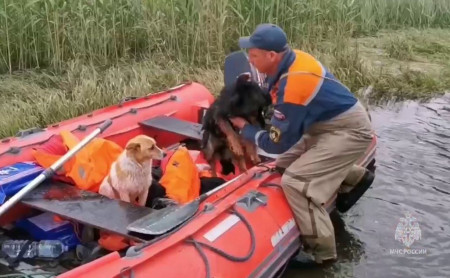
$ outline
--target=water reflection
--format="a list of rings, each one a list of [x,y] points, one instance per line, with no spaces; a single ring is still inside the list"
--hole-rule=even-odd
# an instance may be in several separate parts
[[[346,214],[333,217],[337,233],[338,262],[329,267],[318,269],[289,269],[284,277],[450,277],[450,159],[450,93],[444,96],[425,103],[411,102],[394,103],[372,109],[372,118],[379,140],[377,159],[377,174],[373,186],[358,203]],[[411,245],[411,249],[426,250],[426,254],[399,254],[394,251],[406,249],[403,243],[395,239],[396,226],[407,211],[416,218],[421,232],[421,238]]]

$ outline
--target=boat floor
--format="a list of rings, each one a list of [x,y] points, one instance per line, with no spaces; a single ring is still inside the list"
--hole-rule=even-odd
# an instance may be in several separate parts
[[[152,239],[148,236],[129,232],[126,228],[129,224],[151,213],[154,209],[147,207],[143,207],[119,200],[111,199],[99,194],[93,192],[81,190],[72,185],[60,182],[47,182],[40,185],[26,196],[21,202],[26,205],[39,210],[51,212],[61,216],[62,217],[68,219],[106,231],[114,233],[131,239],[140,242]]]

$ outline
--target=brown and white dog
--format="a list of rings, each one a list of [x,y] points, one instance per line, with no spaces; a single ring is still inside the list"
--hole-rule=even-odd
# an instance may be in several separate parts
[[[153,159],[163,159],[164,153],[157,145],[153,138],[143,135],[138,135],[128,141],[124,150],[118,158],[112,165],[109,173],[100,186],[98,193],[113,199],[119,199],[126,202],[136,203],[143,207],[146,203],[147,197],[152,181],[152,165]]]

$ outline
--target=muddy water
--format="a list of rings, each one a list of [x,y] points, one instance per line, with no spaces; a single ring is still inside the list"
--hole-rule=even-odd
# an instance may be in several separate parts
[[[284,277],[411,277],[450,277],[450,93],[440,98],[424,103],[408,102],[386,105],[382,107],[372,108],[372,119],[379,138],[376,178],[372,187],[352,209],[343,215],[333,215],[337,235],[338,261],[329,267],[310,269],[288,269]],[[396,230],[404,232],[408,226],[421,235],[407,248],[405,244],[411,244],[406,240],[395,240]],[[400,221],[408,212],[413,219],[408,223]]]

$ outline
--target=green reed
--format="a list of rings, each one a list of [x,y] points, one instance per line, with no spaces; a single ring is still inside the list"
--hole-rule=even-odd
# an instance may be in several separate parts
[[[249,35],[256,25],[263,22],[273,22],[284,28],[292,45],[313,53],[331,69],[335,75],[354,91],[371,83],[383,98],[393,87],[399,95],[403,93],[400,87],[414,94],[419,90],[434,91],[446,86],[450,80],[437,76],[425,76],[406,71],[402,76],[376,75],[363,64],[352,38],[374,34],[381,29],[426,28],[444,28],[450,26],[450,1],[446,0],[159,0],[0,0],[0,73],[6,73],[0,76],[0,137],[13,135],[20,129],[36,126],[43,126],[69,118],[118,102],[122,97],[145,94],[175,85],[187,79],[202,82],[214,93],[218,92],[222,83],[221,65],[226,54],[238,49],[237,41],[240,36]],[[408,39],[408,47],[404,47],[405,41],[393,40],[384,46],[391,57],[409,59],[411,53],[446,52],[447,46],[439,44],[432,45],[416,44]]]
[[[334,36],[338,33],[344,36],[354,36],[371,33],[385,28],[420,27],[444,27],[450,25],[450,1],[446,0],[243,0],[94,0],[78,1],[56,0],[0,0],[0,73],[32,68],[50,68],[61,71],[65,62],[72,59],[80,59],[89,63],[105,65],[117,63],[121,58],[137,58],[163,52],[168,58],[185,62],[192,65],[212,66],[222,61],[224,54],[237,48],[236,41],[239,36],[249,34],[254,26],[262,22],[275,22],[284,28],[293,44],[311,49],[318,47],[322,41]]]

